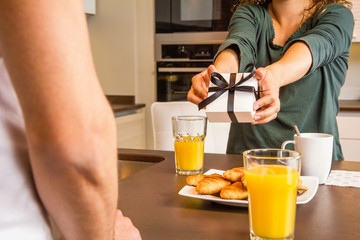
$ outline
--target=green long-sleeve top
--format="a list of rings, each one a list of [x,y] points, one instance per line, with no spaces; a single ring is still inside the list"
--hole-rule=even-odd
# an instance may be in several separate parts
[[[297,81],[280,88],[280,110],[276,119],[266,124],[252,125],[248,123],[232,123],[230,131],[227,150],[228,153],[241,153],[247,149],[260,148],[280,148],[282,142],[294,138],[293,125],[297,125],[301,132],[315,132],[332,134],[334,138],[333,159],[342,160],[343,156],[338,136],[338,130],[336,116],[339,110],[338,98],[341,87],[344,83],[348,65],[349,49],[351,44],[354,21],[351,11],[342,5],[338,4],[329,4],[301,26],[287,41],[283,47],[272,43],[275,36],[271,17],[268,11],[267,5],[240,5],[234,13],[229,25],[229,33],[227,38],[221,45],[217,54],[229,47],[237,47],[240,55],[240,66],[239,71],[243,72],[246,65],[253,62],[256,67],[264,67],[278,61],[290,46],[297,41],[302,41],[306,43],[311,51],[313,63],[309,72],[303,77]],[[289,75],[292,69],[288,69]]]

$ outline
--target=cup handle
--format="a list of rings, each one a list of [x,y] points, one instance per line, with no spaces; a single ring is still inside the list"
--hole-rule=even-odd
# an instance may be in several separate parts
[[[281,149],[286,149],[286,145],[289,144],[294,144],[295,146],[295,141],[293,140],[288,140],[284,142],[283,142],[281,146]]]

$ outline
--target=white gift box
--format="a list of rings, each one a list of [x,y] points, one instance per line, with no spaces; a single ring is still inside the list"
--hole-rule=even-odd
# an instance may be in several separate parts
[[[250,92],[234,90],[233,112],[233,116],[237,119],[234,121],[231,118],[228,111],[228,103],[229,91],[227,90],[220,96],[215,100],[206,106],[206,114],[208,118],[209,122],[248,122],[252,122],[255,111],[253,111],[253,105],[256,100],[255,92],[248,91]],[[239,85],[240,87],[245,86],[253,87],[257,92],[258,88],[257,80],[252,77]],[[243,78],[247,77],[251,73],[236,73],[235,82],[236,84]],[[230,73],[221,73],[223,79],[230,83]],[[211,81],[209,87],[217,87]],[[209,92],[208,97],[216,93],[214,92]]]

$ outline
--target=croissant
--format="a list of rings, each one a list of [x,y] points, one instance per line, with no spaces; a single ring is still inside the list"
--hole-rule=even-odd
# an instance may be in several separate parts
[[[219,174],[215,173],[214,173],[210,175],[201,174],[189,176],[186,179],[186,180],[187,185],[195,186],[195,188],[198,184],[200,182],[205,178],[219,177],[222,178],[223,176]]]
[[[196,187],[196,191],[201,194],[214,194],[220,192],[222,188],[223,188],[226,186],[231,184],[231,182],[226,180],[222,177],[212,176],[208,176],[210,177],[205,177]]]
[[[297,190],[297,194],[300,195],[301,195],[309,189],[305,186],[301,184],[303,184],[301,179],[300,178],[298,183]]]
[[[247,199],[248,197],[248,193],[246,189],[241,182],[236,182],[231,185],[227,186],[222,189],[220,193],[220,197],[224,199],[237,199],[235,200]]]
[[[214,173],[210,175],[205,175],[205,178],[211,178],[216,177],[223,178],[223,176],[222,175],[217,173]]]
[[[241,179],[244,175],[244,168],[240,167],[239,168],[235,168],[225,171],[223,175],[225,179],[226,179],[232,182],[236,182],[241,180]]]
[[[206,175],[202,174],[197,174],[199,175],[188,176],[186,180],[187,185],[196,186],[197,186],[199,182],[203,180]]]
[[[200,194],[215,194],[220,192],[220,197],[224,199],[235,199],[239,200],[248,198],[247,185],[244,173],[244,169],[241,167],[228,170],[224,172],[224,176],[216,173],[210,175],[200,174],[192,176],[188,176],[186,180],[187,184],[196,187],[196,191]],[[298,195],[301,195],[309,189],[305,186],[303,186],[301,179],[299,179],[297,190]],[[231,182],[235,182],[232,185]]]
[[[247,188],[247,183],[245,177],[245,176],[244,174],[241,178],[241,181],[244,187]]]

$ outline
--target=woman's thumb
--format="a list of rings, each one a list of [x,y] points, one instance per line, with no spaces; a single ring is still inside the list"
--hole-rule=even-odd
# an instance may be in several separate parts
[[[208,75],[210,76],[212,72],[217,72],[217,70],[215,66],[214,65],[210,65],[207,70]]]
[[[261,81],[265,76],[266,74],[266,70],[263,68],[258,68],[255,73],[254,76],[254,77],[257,81]]]

